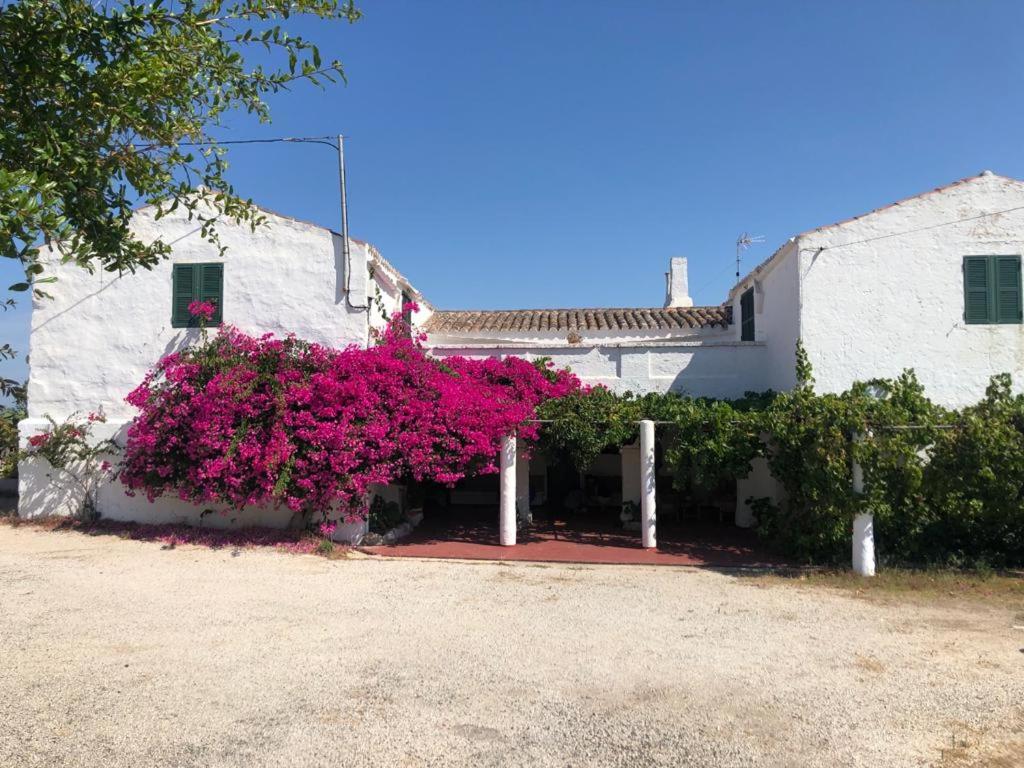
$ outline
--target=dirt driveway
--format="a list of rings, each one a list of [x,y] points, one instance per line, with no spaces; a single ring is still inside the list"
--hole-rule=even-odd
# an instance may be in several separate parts
[[[755,579],[675,568],[468,563],[369,558],[338,561],[272,552],[161,548],[156,544],[0,525],[0,764],[7,766],[644,766],[1008,766],[1021,764],[1024,714],[1024,622],[1008,607],[972,605],[880,605],[834,591],[764,583]]]

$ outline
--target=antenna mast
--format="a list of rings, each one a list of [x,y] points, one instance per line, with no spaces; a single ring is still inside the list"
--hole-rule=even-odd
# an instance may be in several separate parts
[[[762,243],[766,240],[764,236],[753,236],[744,231],[736,240],[736,279],[738,283],[741,276],[741,254],[756,243]]]

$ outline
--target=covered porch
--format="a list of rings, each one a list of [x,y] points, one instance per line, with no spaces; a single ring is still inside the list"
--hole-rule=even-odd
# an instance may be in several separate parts
[[[360,548],[368,553],[387,556],[453,559],[545,562],[568,562],[594,564],[698,566],[717,568],[760,568],[778,566],[784,564],[764,551],[752,531],[707,524],[676,526],[664,526],[656,547],[644,548],[636,532],[612,527],[574,521],[558,521],[553,525],[538,519],[519,532],[515,546],[501,546],[494,507],[467,509],[464,521],[454,524],[449,520],[439,523],[428,518],[408,537],[394,544]]]
[[[529,459],[509,436],[503,443],[499,475],[475,478],[448,492],[444,501],[426,509],[422,523],[411,535],[393,544],[363,547],[369,553],[398,556],[531,561],[731,567],[763,567],[781,564],[765,552],[752,531],[740,526],[751,521],[744,501],[750,494],[750,477],[739,481],[717,498],[700,503],[680,497],[656,452],[654,422],[642,422],[639,442],[607,450],[585,471],[549,461],[539,454]]]

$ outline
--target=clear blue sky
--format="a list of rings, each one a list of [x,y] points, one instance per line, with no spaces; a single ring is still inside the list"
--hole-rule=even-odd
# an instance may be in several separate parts
[[[673,255],[689,256],[691,288],[697,303],[718,304],[733,281],[735,238],[744,230],[767,237],[746,256],[750,267],[791,235],[990,168],[1024,178],[1024,49],[1020,44],[1024,5],[1017,2],[718,2],[573,0],[518,2],[362,0],[365,18],[355,25],[295,24],[346,65],[350,85],[322,91],[304,86],[272,100],[275,121],[269,127],[234,118],[222,136],[239,138],[344,133],[348,136],[350,216],[352,235],[370,240],[438,306],[449,309],[660,304],[667,259]],[[337,228],[339,215],[336,170],[327,147],[275,145],[232,149],[232,177],[240,192],[273,209]],[[25,349],[27,313],[24,307],[0,318],[5,338]]]

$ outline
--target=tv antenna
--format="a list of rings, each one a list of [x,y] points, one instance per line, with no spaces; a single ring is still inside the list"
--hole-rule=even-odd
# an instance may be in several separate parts
[[[742,253],[755,244],[763,243],[766,237],[759,235],[753,236],[744,231],[736,240],[736,278],[738,282],[741,275],[740,269],[741,257]]]

